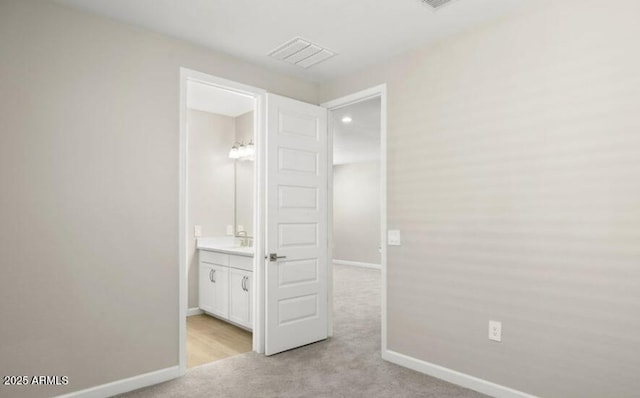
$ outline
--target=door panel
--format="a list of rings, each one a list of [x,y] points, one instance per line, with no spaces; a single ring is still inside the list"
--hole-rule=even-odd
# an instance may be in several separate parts
[[[308,187],[279,186],[278,188],[279,208],[283,210],[290,209],[295,209],[318,210],[318,188]]]
[[[318,239],[319,229],[319,225],[316,223],[301,223],[297,224],[291,223],[280,223],[278,226],[278,234],[279,246],[280,248],[291,247],[307,247],[314,248],[319,245]]]
[[[229,303],[229,282],[228,278],[229,268],[227,267],[216,265],[212,265],[213,272],[214,300],[212,313],[228,319]]]
[[[280,258],[266,263],[265,354],[270,355],[327,338],[328,317],[327,284],[328,262],[327,231],[327,192],[328,185],[327,162],[327,114],[324,108],[269,94],[267,98],[267,233],[266,246],[268,253],[276,253]]]
[[[215,301],[212,277],[213,270],[212,270],[211,266],[201,264],[199,267],[199,307],[204,310],[209,312],[213,312],[214,301]]]
[[[251,286],[250,282],[251,272],[232,268],[229,268],[229,290],[230,294],[229,311],[229,319],[234,322],[246,327],[251,328],[251,313],[250,309],[251,303]]]
[[[278,279],[279,287],[295,285],[297,284],[304,283],[317,282],[318,278],[318,259],[302,259],[300,260],[280,261],[278,265]]]
[[[303,175],[317,176],[318,171],[318,154],[311,151],[302,150],[298,150],[290,148],[279,148],[278,153],[279,157],[278,166],[278,171],[282,173],[293,173]]]
[[[279,317],[278,321],[279,325],[284,325],[308,319],[317,319],[319,311],[318,294],[312,294],[306,296],[282,299],[278,302],[278,313]]]

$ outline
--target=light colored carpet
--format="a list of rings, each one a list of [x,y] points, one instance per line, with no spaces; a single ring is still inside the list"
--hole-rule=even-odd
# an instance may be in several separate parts
[[[346,398],[373,397],[407,398],[412,397],[484,397],[486,396],[384,361],[380,358],[380,272],[376,270],[344,266],[334,266],[334,338],[269,357],[251,352],[190,369],[184,377],[122,395],[131,398],[162,397],[201,397],[234,398],[263,397],[267,398],[304,397],[342,397]]]

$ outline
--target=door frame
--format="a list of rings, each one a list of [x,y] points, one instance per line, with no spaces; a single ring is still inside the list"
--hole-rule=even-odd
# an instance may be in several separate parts
[[[254,166],[254,250],[253,273],[256,282],[252,283],[254,312],[253,321],[253,351],[264,352],[264,282],[264,259],[262,255],[264,242],[264,220],[262,206],[264,206],[264,196],[259,189],[263,171],[264,153],[263,145],[265,124],[265,90],[182,67],[179,72],[179,99],[179,198],[178,219],[179,227],[178,240],[179,261],[178,284],[178,348],[178,362],[180,375],[184,375],[186,371],[186,320],[188,312],[188,265],[187,240],[189,236],[188,225],[188,196],[187,173],[188,168],[187,91],[188,82],[192,81],[249,96],[254,98],[254,140],[256,151]]]
[[[387,246],[386,242],[387,220],[387,88],[385,83],[320,104],[328,110],[328,144],[329,148],[328,161],[328,239],[329,258],[332,266],[333,256],[332,246],[333,242],[333,140],[334,122],[331,116],[332,111],[360,102],[374,98],[379,97],[381,102],[380,116],[381,120],[380,145],[380,184],[379,188],[380,200],[380,217],[381,277],[381,353],[387,351]],[[333,267],[330,265],[328,275],[328,296],[329,302],[328,335],[333,337],[333,318],[332,314],[333,304]]]

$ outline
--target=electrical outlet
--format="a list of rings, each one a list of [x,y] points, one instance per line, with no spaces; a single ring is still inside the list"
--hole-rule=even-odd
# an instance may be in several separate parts
[[[202,226],[200,225],[194,225],[194,237],[196,237],[197,238],[202,236]]]
[[[226,228],[226,235],[231,236],[235,235],[234,234],[233,225],[227,225]]]
[[[493,341],[501,342],[502,330],[502,325],[500,321],[496,321],[490,320],[489,323],[489,339]]]

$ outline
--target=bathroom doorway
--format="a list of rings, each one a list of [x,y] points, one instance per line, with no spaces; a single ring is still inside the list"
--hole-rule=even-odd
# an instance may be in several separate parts
[[[259,104],[263,91],[200,73],[183,69],[181,73],[181,172],[180,225],[181,281],[184,285],[180,299],[181,318],[180,327],[180,367],[183,372],[190,368],[254,350],[255,303],[257,287],[254,276],[254,242],[257,233],[255,204],[256,192],[256,132],[259,126]]]

